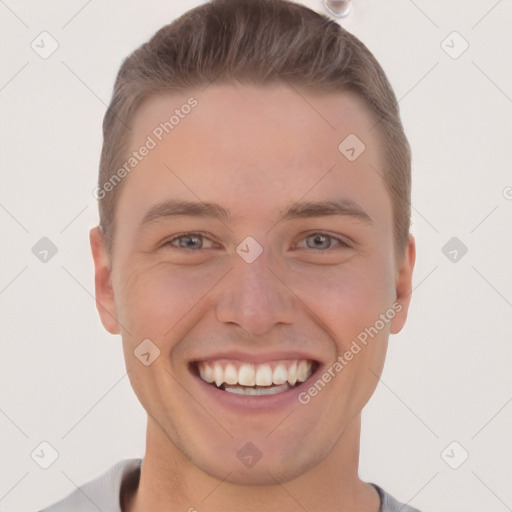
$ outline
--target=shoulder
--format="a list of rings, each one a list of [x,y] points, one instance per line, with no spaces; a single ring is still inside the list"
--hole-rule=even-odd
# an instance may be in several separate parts
[[[377,490],[381,500],[381,507],[379,512],[420,512],[419,510],[408,505],[402,503],[398,501],[391,495],[377,485],[373,483],[370,484]]]
[[[63,499],[39,511],[40,512],[98,512],[98,510],[107,510],[110,512],[121,512],[119,500],[120,496],[120,490],[124,479],[139,471],[142,459],[125,459],[118,462],[101,475],[79,487]]]

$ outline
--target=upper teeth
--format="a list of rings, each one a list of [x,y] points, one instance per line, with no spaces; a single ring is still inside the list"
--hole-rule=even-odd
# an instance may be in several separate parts
[[[223,383],[233,385],[238,384],[244,386],[270,386],[273,384],[279,385],[288,382],[291,386],[299,382],[303,382],[311,375],[313,362],[306,360],[291,360],[275,361],[259,364],[253,364],[240,361],[228,360],[216,360],[218,361],[200,362],[198,364],[199,374],[202,379],[210,383],[214,382],[219,388]]]

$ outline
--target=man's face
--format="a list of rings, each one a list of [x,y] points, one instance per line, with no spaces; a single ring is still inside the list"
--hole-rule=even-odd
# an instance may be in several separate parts
[[[199,469],[215,477],[241,483],[274,483],[269,474],[283,481],[299,475],[323,461],[335,447],[348,425],[355,420],[375,389],[384,362],[389,332],[397,333],[405,323],[414,257],[413,238],[404,257],[393,252],[392,205],[383,181],[382,143],[373,117],[360,98],[350,93],[323,94],[299,93],[285,86],[253,87],[211,86],[202,92],[151,97],[140,107],[132,125],[130,153],[145,144],[149,135],[157,143],[125,179],[116,209],[116,230],[111,274],[101,264],[107,260],[96,230],[92,234],[97,272],[97,297],[104,326],[112,333],[121,333],[129,379],[152,424],[153,443],[159,443],[163,454],[180,453]],[[224,215],[173,215],[170,202],[211,203],[229,212]],[[192,97],[198,102],[159,142],[154,130]],[[312,205],[321,202],[343,204],[349,211],[328,215]],[[337,146],[352,133],[366,145],[359,157],[360,145],[340,151]],[[149,366],[142,363],[158,354],[152,344],[142,345],[150,355],[140,357],[142,340],[151,340],[160,354]],[[247,384],[260,382],[264,389],[233,384],[240,381]],[[271,389],[269,378],[278,383]]]

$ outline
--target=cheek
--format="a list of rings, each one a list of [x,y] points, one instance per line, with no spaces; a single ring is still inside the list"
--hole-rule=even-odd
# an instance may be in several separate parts
[[[337,267],[328,267],[320,268],[310,272],[294,273],[291,287],[304,304],[315,313],[317,319],[322,320],[332,335],[336,335],[336,341],[344,346],[363,329],[372,325],[379,319],[380,314],[385,312],[391,305],[392,296],[391,292],[390,279],[378,258],[367,259],[360,257]]]
[[[339,425],[339,415],[350,418],[360,410],[372,395],[378,382],[377,376],[381,374],[385,358],[391,317],[387,321],[383,321],[381,315],[389,311],[391,304],[388,284],[389,278],[384,275],[382,269],[376,264],[351,262],[349,267],[318,271],[315,276],[303,276],[294,279],[294,291],[315,315],[314,321],[321,322],[326,333],[330,335],[336,347],[338,367],[330,367],[335,375],[328,387],[332,392],[331,398],[333,405],[334,423]]]
[[[133,337],[145,337],[159,339],[168,333],[198,305],[207,290],[211,288],[219,278],[216,272],[202,273],[197,270],[161,263],[148,267],[132,268],[121,281],[118,295],[121,299],[117,303],[120,320]]]

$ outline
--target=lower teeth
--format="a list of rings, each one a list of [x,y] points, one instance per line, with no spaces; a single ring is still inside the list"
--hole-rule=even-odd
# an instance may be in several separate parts
[[[232,393],[246,395],[270,395],[277,394],[283,392],[287,390],[292,387],[287,383],[280,385],[275,385],[266,387],[252,387],[236,385],[237,386],[224,385],[223,390]]]

